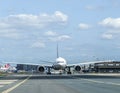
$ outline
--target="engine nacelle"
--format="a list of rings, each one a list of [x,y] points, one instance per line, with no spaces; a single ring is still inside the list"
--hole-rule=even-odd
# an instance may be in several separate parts
[[[45,67],[43,66],[38,66],[37,70],[42,73],[45,71]]]
[[[75,71],[81,71],[81,67],[78,65],[74,67]]]

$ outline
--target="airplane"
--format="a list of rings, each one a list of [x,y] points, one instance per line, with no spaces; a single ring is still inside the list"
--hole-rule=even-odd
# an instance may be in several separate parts
[[[5,72],[7,72],[9,70],[10,66],[10,64],[5,64],[5,65],[0,67],[0,71]]]
[[[11,66],[10,63],[6,63],[3,67],[1,64],[0,68],[0,72],[10,72],[8,73],[12,72],[16,72],[17,70],[15,66]]]
[[[56,70],[60,72],[59,74],[62,74],[63,71],[67,72],[67,74],[72,74],[71,68],[73,68],[74,71],[78,72],[82,71],[82,67],[84,67],[86,65],[97,63],[108,62],[112,62],[112,60],[98,61],[86,62],[75,64],[67,64],[67,62],[64,58],[59,56],[58,45],[57,43],[57,57],[55,61],[56,62],[53,62],[41,60],[41,62],[50,63],[52,64],[50,65],[44,65],[29,63],[25,63],[11,62],[6,62],[9,63],[19,64],[30,65],[37,65],[37,71],[41,73],[47,72],[47,74],[52,74],[51,71],[51,69]]]
[[[60,72],[59,74],[62,74],[63,71],[67,72],[67,74],[72,74],[72,73],[71,69],[72,67],[75,72],[79,72],[83,70],[82,68],[86,65],[97,63],[107,62],[111,62],[114,60],[110,60],[98,61],[87,62],[75,64],[67,64],[67,62],[64,58],[59,56],[58,45],[57,43],[57,57],[55,61],[56,62],[45,61],[41,60],[42,62],[51,63],[53,64],[51,65],[43,65],[35,64],[38,65],[37,70],[38,71],[42,73],[44,73],[46,70],[47,68],[47,74],[51,74],[51,69],[52,69],[56,70]]]
[[[47,74],[51,74],[51,69],[57,70],[60,71],[60,75],[62,71],[63,70],[67,72],[67,74],[71,74],[71,67],[73,67],[75,71],[79,72],[80,70],[81,72],[81,67],[80,66],[76,64],[72,65],[68,65],[66,60],[62,57],[59,56],[58,45],[57,43],[57,57],[55,61],[56,62],[52,62],[51,61],[52,65],[48,65],[38,66],[37,71],[38,69],[38,71],[43,73],[45,70],[46,67],[47,69]],[[42,61],[45,62],[50,62],[48,61]]]

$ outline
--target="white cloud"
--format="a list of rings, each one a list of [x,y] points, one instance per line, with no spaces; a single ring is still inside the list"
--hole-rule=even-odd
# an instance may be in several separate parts
[[[0,29],[4,29],[5,27],[5,29],[10,27],[10,24],[4,23],[1,21],[0,22]]]
[[[58,41],[63,41],[71,39],[71,37],[67,35],[61,35],[59,36],[55,37],[51,37],[48,39],[55,42]]]
[[[45,43],[41,42],[42,41],[38,41],[34,43],[33,43],[31,47],[36,48],[44,48],[45,47]]]
[[[20,35],[15,29],[1,29],[0,32],[0,37],[13,39],[19,39],[21,37],[21,33]]]
[[[58,40],[61,41],[67,40],[71,38],[70,36],[66,35],[62,35],[58,37]]]
[[[80,23],[79,25],[79,29],[82,30],[86,30],[90,28],[91,26],[87,24],[83,23]]]
[[[104,34],[103,33],[102,38],[107,39],[113,39],[113,35],[111,34]]]
[[[57,34],[57,33],[52,31],[48,31],[44,33],[46,36],[56,36]]]
[[[99,23],[100,25],[110,28],[118,29],[119,28],[120,30],[120,18],[113,18],[110,17],[106,18]]]
[[[11,27],[23,27],[21,28],[25,27],[29,27],[32,28],[30,27],[34,28],[32,27],[37,28],[45,28],[49,26],[52,26],[54,23],[54,26],[59,25],[59,26],[64,25],[67,23],[68,17],[68,16],[59,11],[56,11],[55,13],[51,15],[47,14],[34,15],[30,14],[23,14],[15,15],[11,15],[3,19],[2,22],[4,22],[6,24],[10,24]]]
[[[60,19],[58,20],[61,21],[66,22],[68,18],[68,16],[59,11],[56,11],[54,17],[58,19],[56,20]]]
[[[114,29],[107,31],[107,33],[112,34],[116,35],[114,34],[120,34],[120,30],[118,29]]]
[[[120,18],[113,18],[109,17],[104,19],[100,22],[99,23],[100,25],[104,27],[106,27],[107,31],[106,29],[106,33],[105,31],[104,34],[103,33],[102,38],[109,39],[113,39],[113,35],[116,39],[116,36],[118,38],[120,34]]]
[[[51,14],[44,14],[46,13],[37,15],[30,14],[26,14],[10,15],[8,16],[0,19],[0,31],[5,32],[3,31],[8,31],[8,33],[1,34],[0,37],[13,37],[17,36],[16,37],[20,35],[17,35],[21,32],[22,34],[22,31],[40,31],[42,28],[42,30],[45,29],[51,29],[59,27],[58,28],[64,27],[67,23],[68,19],[68,16],[65,14],[59,11],[56,11],[56,12],[50,15]],[[50,32],[48,32],[49,35],[53,35],[56,33]],[[15,32],[11,30],[13,30],[14,28]],[[8,34],[9,32],[9,36]]]
[[[19,34],[15,33],[13,33],[5,34],[7,33],[1,35],[0,33],[0,37],[4,37],[14,39],[18,39],[19,38]]]

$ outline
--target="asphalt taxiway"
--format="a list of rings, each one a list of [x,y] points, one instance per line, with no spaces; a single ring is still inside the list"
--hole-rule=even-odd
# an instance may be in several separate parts
[[[47,75],[33,74],[31,75],[28,74],[24,75],[9,75],[5,77],[1,78],[0,79],[0,93],[120,93],[120,75],[116,74],[89,74],[71,75]]]

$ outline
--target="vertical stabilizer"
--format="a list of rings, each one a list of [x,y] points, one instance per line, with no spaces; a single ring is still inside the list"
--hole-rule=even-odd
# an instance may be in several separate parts
[[[59,56],[58,46],[58,42],[57,45],[57,59]]]
[[[4,64],[6,65],[3,67],[8,68],[10,67],[10,64]]]

